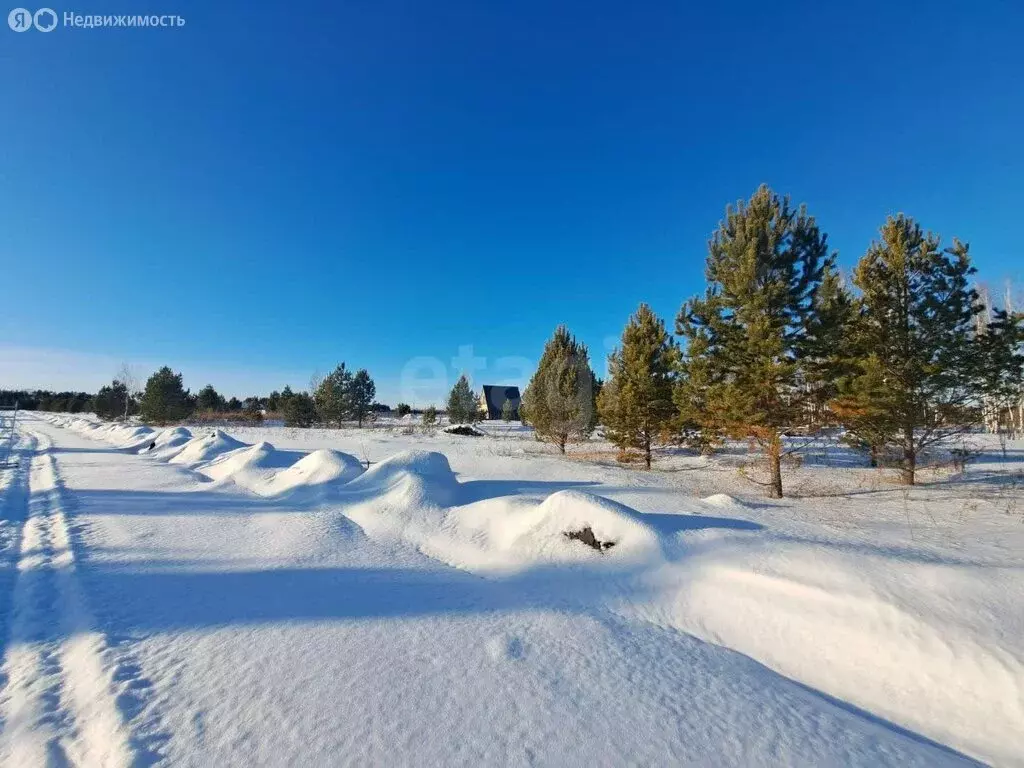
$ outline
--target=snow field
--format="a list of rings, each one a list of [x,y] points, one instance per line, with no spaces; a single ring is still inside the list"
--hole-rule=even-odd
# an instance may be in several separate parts
[[[650,514],[580,489],[561,490],[536,499],[520,493],[477,494],[457,478],[443,453],[406,449],[366,467],[350,454],[324,448],[307,454],[278,450],[266,441],[249,446],[216,429],[195,437],[183,427],[164,430],[100,424],[81,418],[50,417],[50,422],[130,452],[191,469],[202,482],[236,487],[261,497],[279,497],[336,509],[373,540],[408,545],[444,564],[492,578],[533,577],[529,588],[550,588],[568,600],[594,603],[623,617],[681,631],[745,655],[790,678],[908,730],[981,759],[1004,765],[1024,764],[1019,739],[1024,730],[1024,570],[1017,566],[996,567],[964,558],[930,556],[908,548],[847,544],[768,530],[730,518],[708,525],[720,513],[747,518],[752,510],[726,494],[686,499],[670,514]],[[495,637],[486,644],[491,658],[516,660],[529,652],[521,638]],[[564,535],[585,526],[615,547],[600,553]],[[339,528],[316,528],[318,536],[340,538]],[[283,522],[271,516],[259,523],[276,532]],[[301,545],[330,548],[331,542],[306,538]]]

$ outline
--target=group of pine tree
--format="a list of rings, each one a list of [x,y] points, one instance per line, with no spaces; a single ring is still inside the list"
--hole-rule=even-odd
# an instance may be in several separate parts
[[[949,247],[904,214],[890,217],[852,273],[852,288],[843,281],[824,233],[808,211],[762,185],[749,200],[730,206],[708,245],[705,292],[684,302],[675,322],[675,338],[645,303],[627,322],[619,347],[609,356],[607,382],[598,381],[590,368],[588,351],[564,326],[557,328],[523,397],[523,415],[541,437],[565,451],[566,444],[586,439],[600,422],[625,459],[636,455],[650,468],[653,446],[679,441],[708,452],[727,439],[745,439],[760,447],[767,461],[767,485],[771,497],[783,496],[782,469],[792,434],[808,434],[837,424],[877,464],[885,455],[897,456],[902,481],[913,485],[920,456],[930,447],[975,427],[994,409],[998,429],[999,410],[1021,400],[1024,369],[1022,315],[983,306],[972,284],[968,245],[955,239]]]
[[[646,304],[641,304],[624,329],[619,347],[609,356],[606,382],[594,376],[587,349],[563,325],[556,329],[523,396],[518,416],[564,453],[567,445],[588,439],[600,423],[624,460],[640,459],[649,469],[656,446],[675,442],[709,453],[728,439],[748,440],[764,452],[770,496],[782,497],[784,460],[793,447],[792,435],[812,435],[827,427],[842,426],[848,439],[869,456],[872,467],[894,456],[903,482],[913,485],[920,458],[929,448],[983,424],[998,431],[1009,409],[1024,407],[1024,315],[983,303],[973,286],[968,246],[955,238],[949,247],[906,215],[890,216],[852,272],[852,287],[842,279],[824,233],[806,209],[762,186],[750,199],[729,207],[708,245],[705,292],[683,302],[672,333]],[[257,421],[264,410],[280,413],[288,426],[362,424],[377,409],[375,384],[365,368],[353,372],[344,363],[312,383],[309,392],[275,391],[268,397],[224,398],[209,384],[193,396],[183,385],[182,375],[165,367],[151,375],[141,393],[132,393],[129,380],[117,379],[97,393],[0,393],[0,398],[54,410],[91,410],[110,419],[139,413],[148,421],[165,425],[197,414],[241,414]],[[465,375],[451,389],[446,410],[451,424],[480,419],[480,404]],[[436,423],[439,412],[431,406],[421,413],[424,426]],[[505,401],[502,416],[509,421],[515,415],[512,401]],[[411,406],[398,404],[398,416],[408,415]]]
[[[311,392],[294,392],[289,385],[265,397],[225,398],[210,384],[194,394],[184,387],[182,374],[165,366],[149,376],[141,392],[133,393],[125,379],[116,379],[84,403],[81,410],[90,409],[102,418],[122,418],[138,414],[147,421],[163,425],[189,418],[229,419],[240,421],[261,421],[264,411],[279,413],[286,425],[304,427],[320,424],[329,426],[351,421],[361,426],[375,408],[376,385],[365,368],[352,372],[343,362],[328,375],[315,381]]]

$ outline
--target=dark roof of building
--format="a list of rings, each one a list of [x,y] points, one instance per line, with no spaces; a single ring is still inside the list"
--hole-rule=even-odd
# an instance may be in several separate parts
[[[500,406],[506,400],[512,400],[517,401],[521,399],[519,388],[516,386],[492,385],[483,385],[483,393],[486,401]]]

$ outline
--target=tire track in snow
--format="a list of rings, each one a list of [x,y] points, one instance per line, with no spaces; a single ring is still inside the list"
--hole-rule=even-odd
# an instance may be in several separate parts
[[[56,461],[49,451],[52,444],[47,437],[33,433],[36,449],[22,451],[22,460],[32,456],[24,494],[25,514],[12,601],[12,614],[4,670],[6,685],[0,698],[0,763],[5,765],[58,766],[127,766],[133,761],[127,731],[119,712],[113,685],[113,672],[104,661],[106,646],[104,635],[94,629],[75,570],[75,561],[62,500],[62,486]]]

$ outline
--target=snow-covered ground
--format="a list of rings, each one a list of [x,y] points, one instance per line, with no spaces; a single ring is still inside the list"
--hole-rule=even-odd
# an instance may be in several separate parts
[[[4,765],[91,765],[586,764],[954,764],[975,761],[1024,766],[1024,443],[1011,444],[1006,461],[984,435],[974,438],[987,452],[962,475],[927,470],[919,487],[901,489],[836,445],[820,445],[785,476],[794,498],[768,502],[738,468],[747,458],[737,446],[712,459],[663,454],[656,473],[622,467],[600,440],[559,456],[519,427],[486,424],[482,438],[406,429],[296,430],[277,427],[155,430],[42,414],[25,419],[15,449],[17,467],[1,470],[0,589],[4,665],[0,679],[0,762]],[[599,551],[564,535],[585,528],[612,547]]]

